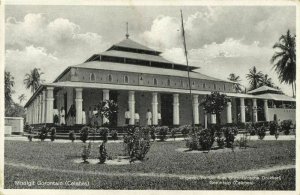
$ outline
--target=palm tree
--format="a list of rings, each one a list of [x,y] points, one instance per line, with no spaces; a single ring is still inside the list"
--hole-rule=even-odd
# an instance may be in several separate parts
[[[234,73],[230,73],[232,74],[229,74],[228,80],[233,81],[231,82],[235,82],[234,87],[235,87],[235,91],[237,92],[241,92],[242,91],[241,86],[241,84],[239,82],[241,81],[240,76],[236,76]]]
[[[292,84],[293,96],[295,96],[296,86],[296,82],[295,84],[296,78],[296,44],[295,39],[296,35],[291,35],[289,30],[288,30],[286,35],[282,35],[279,39],[279,42],[275,43],[273,47],[273,49],[277,49],[280,51],[275,52],[271,59],[271,63],[274,64],[273,69],[274,67],[278,75],[280,82],[283,83]]]
[[[5,106],[6,108],[10,106],[13,102],[12,97],[12,95],[14,92],[13,88],[15,83],[14,82],[14,78],[11,74],[10,72],[5,71]]]
[[[249,81],[250,85],[250,90],[254,90],[254,89],[258,88],[263,79],[264,76],[262,72],[260,71],[257,72],[256,68],[254,65],[250,70],[249,68],[249,72],[246,76],[246,77]]]
[[[34,68],[34,69],[29,72],[31,73],[27,73],[25,76],[24,83],[26,87],[26,89],[27,89],[31,88],[31,92],[34,93],[38,88],[44,80],[41,80],[41,75],[45,73],[39,71],[41,70],[38,68]]]
[[[265,74],[263,78],[262,79],[261,84],[260,82],[260,86],[265,86],[274,87],[274,84],[272,80],[268,75],[269,74]]]
[[[21,94],[18,98],[20,102],[20,105],[26,98],[25,94]]]

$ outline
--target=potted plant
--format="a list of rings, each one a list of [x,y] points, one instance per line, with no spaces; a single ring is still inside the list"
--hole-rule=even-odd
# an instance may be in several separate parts
[[[257,134],[260,140],[263,140],[266,134],[266,130],[265,126],[260,126],[262,127],[257,128]]]
[[[103,141],[101,145],[99,145],[99,162],[100,164],[104,164],[107,158],[107,154],[105,144],[107,142]]]

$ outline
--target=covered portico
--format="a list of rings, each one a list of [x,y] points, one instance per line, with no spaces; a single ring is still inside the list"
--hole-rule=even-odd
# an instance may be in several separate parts
[[[27,104],[27,122],[30,124],[54,123],[53,116],[61,107],[64,107],[66,115],[73,104],[76,109],[76,114],[74,122],[71,122],[66,118],[67,125],[84,125],[82,120],[83,114],[87,115],[88,111],[96,105],[102,100],[106,100],[113,99],[119,106],[117,118],[113,125],[116,126],[125,126],[125,120],[124,114],[128,108],[130,115],[129,125],[135,125],[135,113],[139,113],[140,117],[140,125],[147,125],[146,118],[148,108],[152,114],[152,125],[162,125],[172,126],[187,125],[192,123],[192,115],[194,124],[206,127],[210,123],[216,123],[215,116],[206,114],[200,104],[205,95],[211,94],[211,91],[202,91],[192,90],[192,102],[189,90],[181,89],[170,89],[155,87],[106,84],[98,83],[88,83],[64,81],[47,84],[41,86]],[[259,97],[250,94],[232,93],[224,93],[231,98],[221,116],[221,123],[236,123],[255,122],[259,121],[259,114],[258,103],[263,102],[263,121],[269,121],[273,119],[269,116],[270,100]],[[101,124],[105,123],[108,119],[102,117]],[[160,124],[159,124],[158,113],[160,113],[162,119]]]

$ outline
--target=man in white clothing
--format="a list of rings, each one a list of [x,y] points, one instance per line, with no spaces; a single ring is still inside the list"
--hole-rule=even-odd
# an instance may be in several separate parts
[[[135,115],[135,123],[138,127],[139,123],[140,117],[138,112],[136,110]]]
[[[149,108],[146,114],[147,123],[148,127],[150,125],[152,125],[152,112],[151,114],[150,110]]]

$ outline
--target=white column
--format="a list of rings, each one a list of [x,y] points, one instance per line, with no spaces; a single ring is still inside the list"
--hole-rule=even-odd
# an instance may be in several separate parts
[[[155,92],[153,92],[152,95],[152,124],[154,125],[158,125],[158,100],[157,95],[159,95]]]
[[[38,104],[38,122],[40,125],[41,121],[41,96],[39,95],[37,96]]]
[[[82,94],[82,88],[75,88],[76,94],[75,104],[77,105],[75,105],[76,109],[76,116],[75,123],[78,124],[82,124],[82,101],[83,103]]]
[[[54,88],[52,87],[47,87],[47,91],[46,104],[46,123],[53,123],[53,101],[54,103],[53,92]]]
[[[211,113],[211,124],[216,124],[216,114]]]
[[[228,101],[227,104],[227,123],[232,123],[232,105],[230,101]]]
[[[253,122],[257,122],[258,121],[257,114],[257,100],[255,99],[251,100],[253,101]]]
[[[265,121],[270,121],[269,118],[268,105],[268,101],[266,98],[264,101],[264,109]]]
[[[134,125],[135,123],[134,117],[135,113],[135,92],[133,91],[129,91],[129,96],[128,101],[130,116],[129,125]]]
[[[245,117],[245,102],[244,98],[240,98],[240,112],[241,122],[244,123],[246,122]]]
[[[42,95],[42,118],[41,116],[42,120],[42,123],[46,123],[46,92],[47,91],[43,90]]]
[[[198,99],[199,95],[193,95],[193,112],[194,120],[194,124],[199,124],[199,103]]]
[[[203,128],[207,129],[208,127],[208,117],[206,112],[204,116],[204,121],[205,127]]]
[[[103,89],[103,101],[108,100],[109,100],[109,90],[105,89],[104,91]],[[103,124],[110,122],[109,121],[109,119],[103,116]]]
[[[179,94],[173,94],[173,125],[179,125]]]

